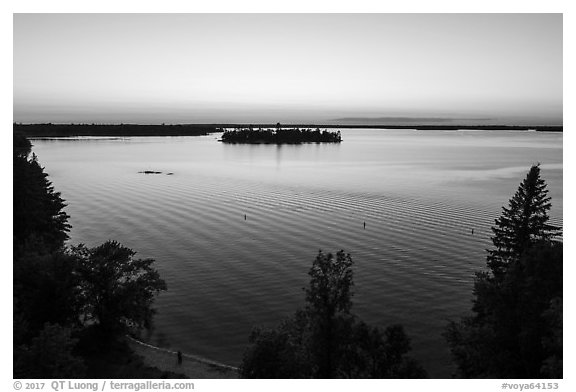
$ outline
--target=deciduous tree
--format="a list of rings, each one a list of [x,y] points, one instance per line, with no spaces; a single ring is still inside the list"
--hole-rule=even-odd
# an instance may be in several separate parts
[[[84,306],[83,312],[87,318],[98,323],[101,329],[107,333],[113,335],[123,332],[130,328],[140,329],[144,327],[149,327],[155,312],[152,306],[155,297],[159,292],[167,289],[165,281],[161,279],[158,272],[152,265],[154,259],[138,259],[133,256],[137,253],[115,241],[108,241],[95,248],[89,249],[82,245],[73,248],[73,253],[80,258],[80,274],[82,281],[82,299]]]
[[[426,373],[418,363],[404,355],[410,350],[410,341],[401,325],[391,326],[383,331],[379,328],[368,326],[351,313],[353,290],[353,262],[351,256],[340,250],[335,256],[319,252],[309,272],[310,284],[306,291],[306,306],[296,312],[293,317],[284,321],[275,329],[255,329],[250,336],[251,346],[246,350],[241,368],[241,375],[246,378],[418,378],[425,377]]]
[[[70,328],[63,327],[57,324],[49,324],[47,323],[41,331],[38,336],[34,338],[29,346],[20,346],[15,348],[14,353],[14,378],[83,378],[85,370],[85,366],[82,359],[73,354],[73,349],[76,343],[76,339],[72,338]]]

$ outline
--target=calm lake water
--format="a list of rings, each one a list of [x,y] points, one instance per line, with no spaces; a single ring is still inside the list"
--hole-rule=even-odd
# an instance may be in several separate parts
[[[343,129],[341,145],[226,145],[218,142],[219,134],[199,137],[162,137],[117,139],[35,140],[33,150],[68,204],[66,210],[71,216],[71,244],[83,243],[94,247],[112,238],[137,251],[140,257],[151,257],[170,288],[158,298],[154,332],[149,337],[151,343],[199,355],[233,365],[239,365],[250,332],[254,325],[274,326],[304,304],[303,288],[309,283],[307,273],[319,249],[329,252],[345,249],[354,259],[355,294],[353,311],[368,323],[383,326],[401,322],[412,339],[412,356],[420,359],[432,377],[450,377],[453,370],[448,350],[441,334],[446,323],[470,310],[474,272],[485,267],[485,249],[490,247],[490,228],[532,164],[541,162],[541,174],[548,184],[553,205],[552,222],[562,225],[562,133],[491,131],[428,131]],[[163,171],[156,175],[139,174],[144,170]]]

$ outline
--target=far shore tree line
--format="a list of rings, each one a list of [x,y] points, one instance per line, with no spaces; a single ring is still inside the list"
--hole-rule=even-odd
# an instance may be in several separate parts
[[[154,298],[168,287],[149,259],[137,259],[134,251],[111,239],[94,248],[66,245],[70,225],[60,193],[55,191],[26,138],[15,131],[13,138],[13,210],[14,332],[13,349],[15,378],[159,378],[183,376],[145,366],[130,350],[122,338],[152,326]],[[471,313],[447,325],[444,335],[458,370],[454,377],[465,378],[562,378],[563,345],[562,280],[563,249],[560,228],[549,224],[548,212],[552,204],[538,166],[534,165],[492,228],[492,246],[487,255],[487,269],[476,274],[473,290],[474,298]],[[240,367],[240,376],[247,378],[421,378],[427,376],[425,369],[409,355],[411,342],[402,325],[370,326],[353,314],[353,262],[350,254],[340,251],[335,254],[319,252],[309,272],[310,282],[305,291],[305,305],[275,328],[254,328]]]
[[[65,137],[93,136],[112,137],[168,136],[195,136],[218,132],[231,128],[244,129],[251,129],[278,128],[279,124],[167,124],[163,124],[97,123],[18,123],[13,123],[13,130],[27,137],[38,138]],[[524,131],[553,132],[563,132],[563,126],[553,126],[531,125],[522,126],[514,125],[430,125],[414,124],[410,125],[380,124],[373,123],[367,124],[360,121],[356,124],[348,122],[352,119],[342,119],[345,123],[335,124],[299,124],[281,125],[281,128],[326,129],[334,128],[345,129],[355,128],[370,129],[390,129],[432,131],[436,130],[449,131],[467,130]]]

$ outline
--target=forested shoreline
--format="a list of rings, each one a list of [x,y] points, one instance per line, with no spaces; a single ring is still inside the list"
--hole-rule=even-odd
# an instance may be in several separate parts
[[[14,378],[179,378],[183,376],[145,366],[139,357],[134,356],[124,339],[125,334],[136,334],[150,326],[155,312],[153,305],[156,295],[168,288],[154,267],[154,260],[135,258],[136,252],[110,239],[97,247],[89,248],[82,244],[70,245],[66,244],[71,226],[68,222],[70,217],[64,210],[66,203],[52,185],[32,149],[31,142],[16,132],[13,137],[13,329]]]
[[[50,123],[34,124],[22,124],[16,123],[12,125],[14,131],[28,138],[71,137],[82,137],[86,136],[105,137],[129,137],[152,136],[199,136],[218,131],[217,127],[205,125],[163,125],[117,124],[54,124]]]
[[[215,124],[77,124],[39,123],[29,124],[13,123],[13,130],[29,138],[74,137],[92,136],[97,137],[134,137],[157,136],[197,136],[224,131],[225,129],[262,128],[275,128],[279,124],[239,124],[235,123],[225,124],[220,123]],[[427,130],[489,130],[528,131],[533,130],[543,132],[563,132],[563,126],[547,126],[539,125],[531,126],[485,125],[472,126],[468,125],[447,125],[443,126],[437,125],[374,125],[324,124],[283,124],[281,128],[291,128],[314,129],[318,128],[329,129],[349,129],[353,128],[364,129],[400,130],[404,129]]]

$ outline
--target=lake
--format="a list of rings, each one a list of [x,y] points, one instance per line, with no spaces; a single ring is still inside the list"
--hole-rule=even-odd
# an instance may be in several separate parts
[[[152,257],[169,290],[158,297],[154,331],[147,337],[151,343],[238,366],[252,328],[257,325],[274,326],[304,304],[304,288],[308,283],[308,271],[319,249],[329,253],[342,249],[353,255],[355,288],[353,312],[369,323],[383,327],[401,322],[412,339],[412,356],[420,360],[432,377],[450,377],[454,369],[442,333],[448,320],[457,318],[470,310],[474,272],[485,268],[486,248],[490,248],[490,228],[533,164],[541,162],[541,174],[548,184],[553,206],[550,212],[552,223],[562,225],[563,202],[562,133],[498,131],[429,131],[344,129],[341,144],[270,145],[229,145],[218,142],[219,134],[195,137],[151,137],[115,139],[33,140],[33,149],[54,185],[66,201],[72,227],[69,244],[83,243],[94,247],[112,238],[137,251],[139,257]],[[163,174],[141,174],[145,170],[159,171]]]

